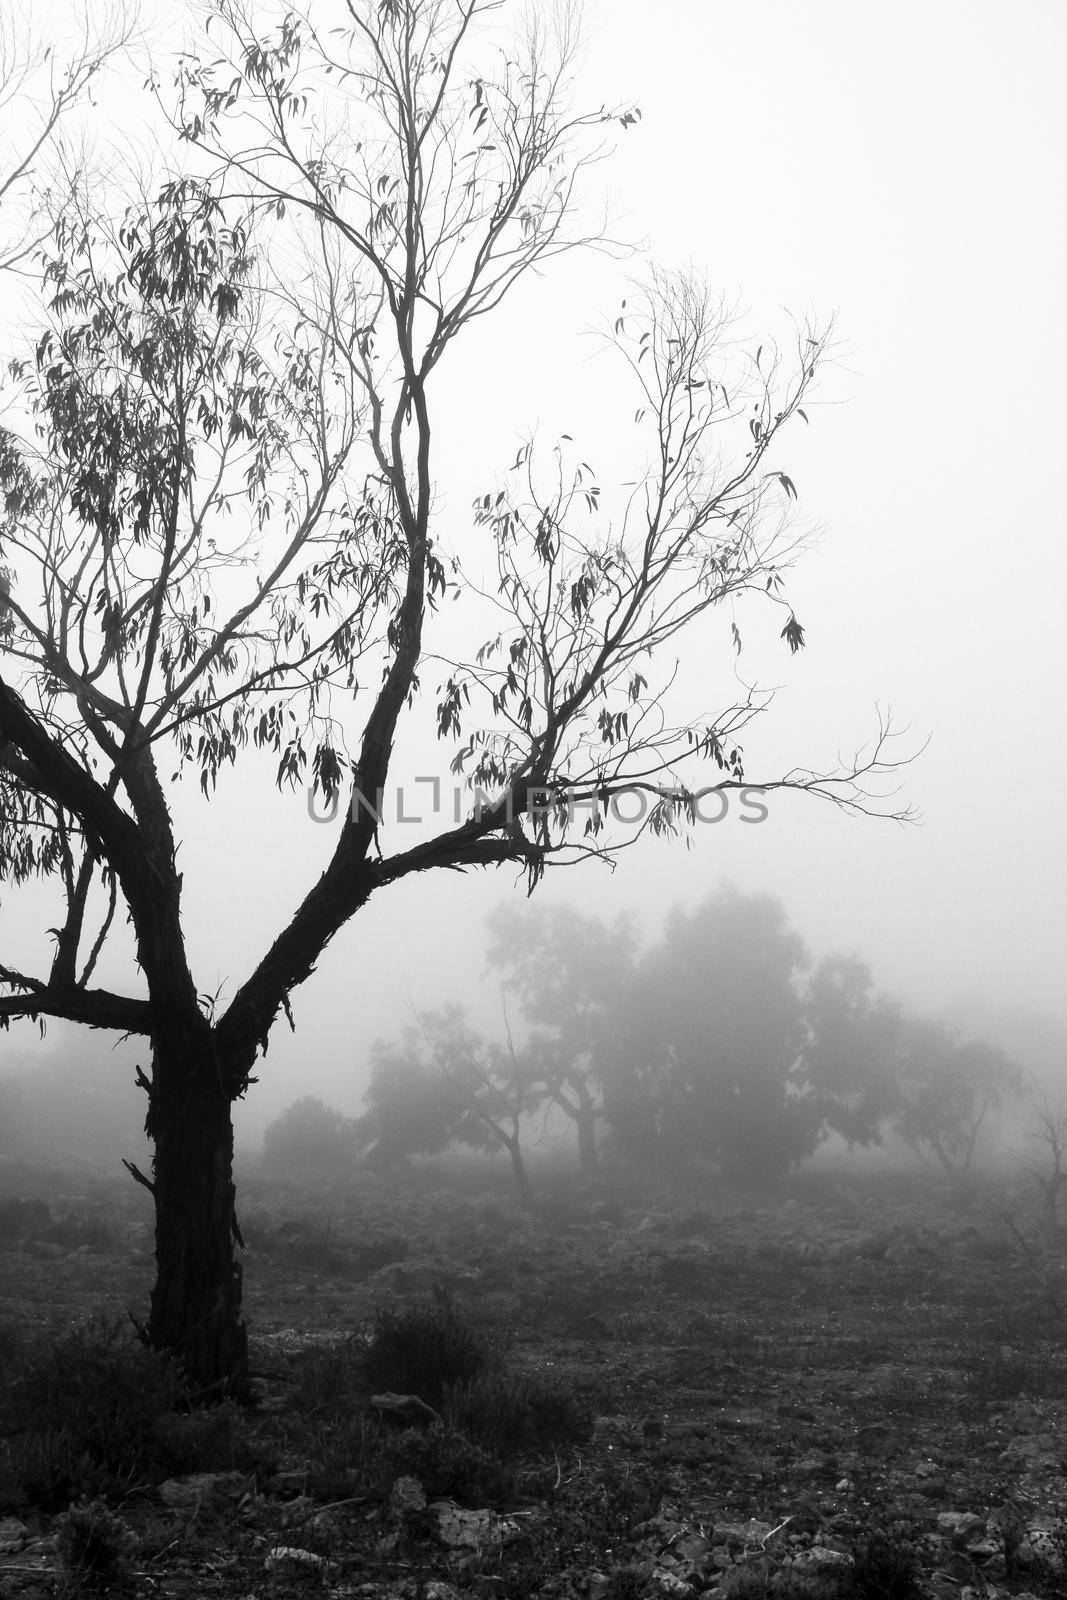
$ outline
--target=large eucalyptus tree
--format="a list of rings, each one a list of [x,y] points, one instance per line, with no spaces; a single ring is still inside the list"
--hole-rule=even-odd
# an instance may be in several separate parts
[[[145,1336],[179,1355],[197,1385],[241,1387],[247,1370],[232,1162],[232,1111],[275,1024],[332,939],[370,899],[417,871],[517,863],[535,884],[547,864],[612,852],[627,836],[607,810],[621,788],[649,797],[644,827],[667,832],[693,818],[702,762],[725,789],[749,782],[807,790],[857,810],[872,807],[870,780],[893,767],[885,729],[848,769],[747,776],[737,736],[767,699],[709,685],[698,720],[679,713],[673,640],[732,621],[722,602],[751,590],[793,652],[804,633],[783,596],[783,569],[798,546],[781,514],[797,493],[777,447],[816,379],[826,335],[801,329],[793,363],[765,348],[730,371],[716,303],[695,278],[659,273],[614,328],[634,388],[636,488],[613,517],[587,467],[553,454],[546,474],[525,447],[511,472],[479,497],[468,534],[447,550],[435,516],[434,388],[474,322],[493,313],[522,276],[592,236],[577,190],[603,139],[637,113],[571,110],[577,41],[567,21],[499,50],[494,0],[350,0],[340,30],[290,10],[269,26],[265,7],[215,0],[207,59],[182,58],[172,110],[188,151],[183,170],[119,221],[67,211],[45,264],[52,318],[16,371],[26,423],[0,433],[0,873],[10,886],[43,874],[63,900],[50,970],[26,971],[13,952],[0,951],[0,1019],[50,1016],[143,1036],[152,1168],[157,1270]],[[274,753],[278,780],[367,799],[338,809],[330,861],[221,1007],[204,1000],[186,940],[171,785],[192,769],[209,802],[220,774],[254,747]],[[374,810],[432,660],[438,671],[437,726],[461,771],[491,797],[407,849]],[[92,980],[120,908],[132,927],[138,973],[120,994]],[[445,629],[435,613],[443,596],[459,598]]]

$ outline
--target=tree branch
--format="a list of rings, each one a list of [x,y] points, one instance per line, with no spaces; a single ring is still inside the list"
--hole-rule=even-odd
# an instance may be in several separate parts
[[[151,1034],[153,1013],[149,1002],[120,995],[104,990],[47,984],[0,964],[0,983],[26,992],[0,995],[0,1027],[6,1027],[11,1018],[50,1016],[98,1028],[143,1035]]]

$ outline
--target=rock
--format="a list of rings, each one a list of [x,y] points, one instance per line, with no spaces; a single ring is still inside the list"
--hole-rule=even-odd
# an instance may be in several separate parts
[[[29,1536],[29,1530],[22,1522],[13,1517],[0,1518],[0,1553],[11,1553],[20,1549]]]
[[[988,1562],[1002,1554],[1002,1544],[985,1537],[981,1537],[969,1541],[966,1546],[967,1554],[977,1561]]]
[[[675,1574],[663,1569],[654,1569],[651,1580],[656,1593],[666,1596],[674,1597],[674,1600],[689,1600],[698,1593],[694,1586]]]
[[[418,1396],[413,1394],[402,1395],[389,1392],[384,1392],[371,1397],[370,1404],[382,1417],[403,1427],[422,1425],[429,1426],[438,1420],[438,1413]]]
[[[985,1534],[985,1521],[975,1514],[963,1512],[943,1512],[938,1515],[936,1520],[939,1531],[951,1540],[954,1546],[959,1549],[971,1546]]]
[[[680,1561],[693,1566],[701,1566],[709,1559],[711,1552],[711,1545],[708,1539],[695,1531],[682,1533],[671,1545],[671,1554]]]
[[[489,1510],[465,1510],[448,1501],[435,1501],[428,1508],[436,1514],[438,1522],[438,1536],[444,1544],[453,1549],[463,1548],[481,1551],[498,1549],[503,1541],[502,1520]]]
[[[1060,1452],[1056,1440],[1052,1434],[1040,1432],[1020,1436],[1010,1441],[1003,1453],[1002,1459],[1006,1464],[1058,1472],[1059,1468]]]
[[[324,1557],[318,1554],[295,1547],[277,1546],[269,1551],[264,1561],[264,1568],[269,1571],[281,1570],[296,1575],[300,1573],[310,1574],[324,1574],[330,1565]]]
[[[1015,1552],[1015,1559],[1020,1565],[1029,1566],[1036,1562],[1051,1573],[1062,1575],[1067,1569],[1065,1562],[1063,1537],[1054,1526],[1031,1525],[1023,1536]]]
[[[240,1472],[202,1473],[166,1480],[158,1486],[158,1494],[163,1503],[175,1510],[194,1510],[206,1504],[219,1504],[239,1497],[248,1491],[250,1481]]]
[[[791,1577],[808,1578],[842,1575],[851,1571],[855,1564],[852,1556],[846,1552],[821,1545],[815,1545],[808,1549],[799,1551],[789,1559],[788,1568]]]

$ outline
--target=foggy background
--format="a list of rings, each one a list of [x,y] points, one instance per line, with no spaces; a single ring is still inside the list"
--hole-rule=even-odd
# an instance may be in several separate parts
[[[901,777],[903,797],[923,813],[919,828],[849,817],[803,796],[771,795],[766,823],[699,825],[686,844],[643,841],[616,864],[551,872],[536,896],[610,917],[627,910],[651,943],[672,904],[691,908],[723,880],[777,896],[816,958],[833,950],[864,955],[880,989],[1006,1043],[1028,1032],[1053,1057],[1067,1029],[1063,623],[1067,252],[1062,172],[1067,15],[1057,3],[900,5],[889,15],[831,0],[753,6],[670,0],[591,4],[585,102],[637,100],[643,119],[596,174],[613,199],[614,233],[640,246],[632,259],[570,258],[524,288],[470,338],[437,394],[438,509],[448,542],[469,534],[471,501],[508,466],[530,428],[546,441],[566,430],[607,487],[627,476],[626,430],[636,404],[589,328],[609,324],[646,259],[699,266],[739,313],[738,338],[747,348],[808,311],[837,317],[838,356],[789,463],[804,521],[819,537],[790,578],[789,594],[809,644],[797,657],[747,641],[741,668],[781,693],[744,742],[752,782],[798,763],[826,766],[872,737],[879,703],[910,729],[906,747],[929,746]],[[372,1039],[397,1034],[418,1008],[459,1000],[487,1033],[499,1029],[499,986],[485,971],[484,917],[504,897],[524,890],[509,871],[411,878],[380,895],[348,926],[292,1001],[297,1033],[278,1025],[248,1101],[234,1109],[245,1149],[296,1096],[315,1093],[347,1113],[358,1110]],[[174,796],[190,947],[200,990],[233,993],[327,858],[333,831],[309,820],[305,795],[278,795],[269,765],[250,755],[207,805],[190,782]],[[53,1022],[42,1042],[29,1024],[0,1035],[0,1068],[85,1060],[108,1086],[145,1053]],[[3,899],[3,946],[32,971],[46,960],[55,907],[46,889]],[[128,122],[147,151],[151,111],[135,70],[100,93],[92,127],[104,149]],[[450,748],[432,738],[433,664],[422,671],[428,735],[400,748],[396,775],[438,774],[448,792]],[[734,689],[718,675],[733,653],[708,637],[706,703],[716,705]],[[100,983],[140,991],[120,941],[98,974]],[[700,647],[686,660],[695,697],[704,688]],[[173,30],[160,24],[152,35],[159,68]],[[18,344],[9,300],[2,345]],[[415,827],[391,832],[392,847],[416,841]]]

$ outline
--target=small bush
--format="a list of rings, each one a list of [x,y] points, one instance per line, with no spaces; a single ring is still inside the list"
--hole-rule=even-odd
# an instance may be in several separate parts
[[[107,1592],[127,1585],[130,1577],[128,1562],[137,1540],[127,1525],[99,1499],[72,1507],[56,1521],[57,1552],[62,1580],[61,1591],[73,1594]]]
[[[157,1481],[175,1473],[232,1464],[232,1414],[205,1414],[204,1427],[178,1428],[172,1411],[183,1398],[175,1371],[164,1359],[141,1347],[123,1325],[92,1321],[43,1348],[24,1346],[7,1365],[0,1390],[0,1509],[60,1511],[72,1502],[125,1493],[134,1484]]]
[[[85,1246],[97,1251],[111,1251],[117,1247],[118,1241],[114,1228],[100,1215],[83,1217],[68,1215],[54,1220],[43,1232],[43,1238],[70,1250]]]
[[[25,1199],[12,1196],[0,1197],[0,1245],[11,1245],[24,1239],[40,1237],[52,1222],[50,1209],[44,1201],[39,1199]]]
[[[397,1478],[411,1475],[419,1480],[430,1499],[446,1497],[473,1508],[506,1501],[513,1496],[516,1482],[513,1472],[490,1451],[449,1426],[396,1431],[364,1413],[350,1412],[319,1421],[301,1441],[309,1462],[306,1492],[318,1499],[339,1500],[355,1495],[370,1495],[384,1502]]]
[[[489,1342],[447,1294],[437,1293],[427,1301],[398,1309],[388,1308],[379,1312],[369,1347],[363,1357],[363,1377],[372,1390],[415,1394],[432,1406],[440,1407],[447,1391],[457,1385],[470,1384],[489,1367],[491,1351]]]
[[[396,1233],[382,1233],[359,1238],[349,1245],[349,1253],[354,1270],[362,1275],[368,1275],[385,1266],[404,1260],[409,1253],[409,1245],[406,1239]]]
[[[855,1553],[855,1562],[848,1593],[855,1600],[916,1600],[921,1593],[919,1560],[913,1539],[908,1533],[894,1533],[884,1529],[872,1529],[861,1542]]]
[[[342,1252],[329,1240],[329,1225],[318,1228],[306,1221],[293,1220],[282,1223],[272,1232],[253,1236],[255,1247],[274,1257],[291,1265],[335,1275],[346,1270],[348,1264]]]
[[[389,1468],[381,1459],[381,1437],[378,1422],[357,1411],[345,1410],[314,1422],[300,1438],[300,1448],[307,1461],[306,1493],[321,1502],[334,1502],[358,1495],[386,1497],[389,1487]]]
[[[461,1504],[474,1508],[505,1503],[515,1495],[514,1473],[492,1453],[453,1428],[435,1427],[429,1430],[406,1430],[382,1441],[382,1459],[388,1471],[389,1484],[402,1475],[419,1479],[429,1499],[450,1498]]]
[[[302,1416],[314,1416],[324,1413],[335,1415],[354,1406],[360,1397],[364,1387],[363,1365],[364,1347],[350,1337],[340,1344],[303,1349],[294,1360],[294,1397],[296,1406]]]
[[[478,1377],[471,1383],[454,1387],[447,1396],[446,1415],[448,1422],[484,1447],[503,1455],[527,1450],[537,1452],[566,1444],[586,1442],[592,1433],[593,1415],[588,1400],[559,1378],[543,1375],[514,1376],[501,1371],[490,1371]]]
[[[629,1564],[613,1567],[607,1575],[607,1586],[604,1592],[604,1600],[644,1600],[648,1594],[651,1581],[651,1574],[648,1562],[643,1564]]]

